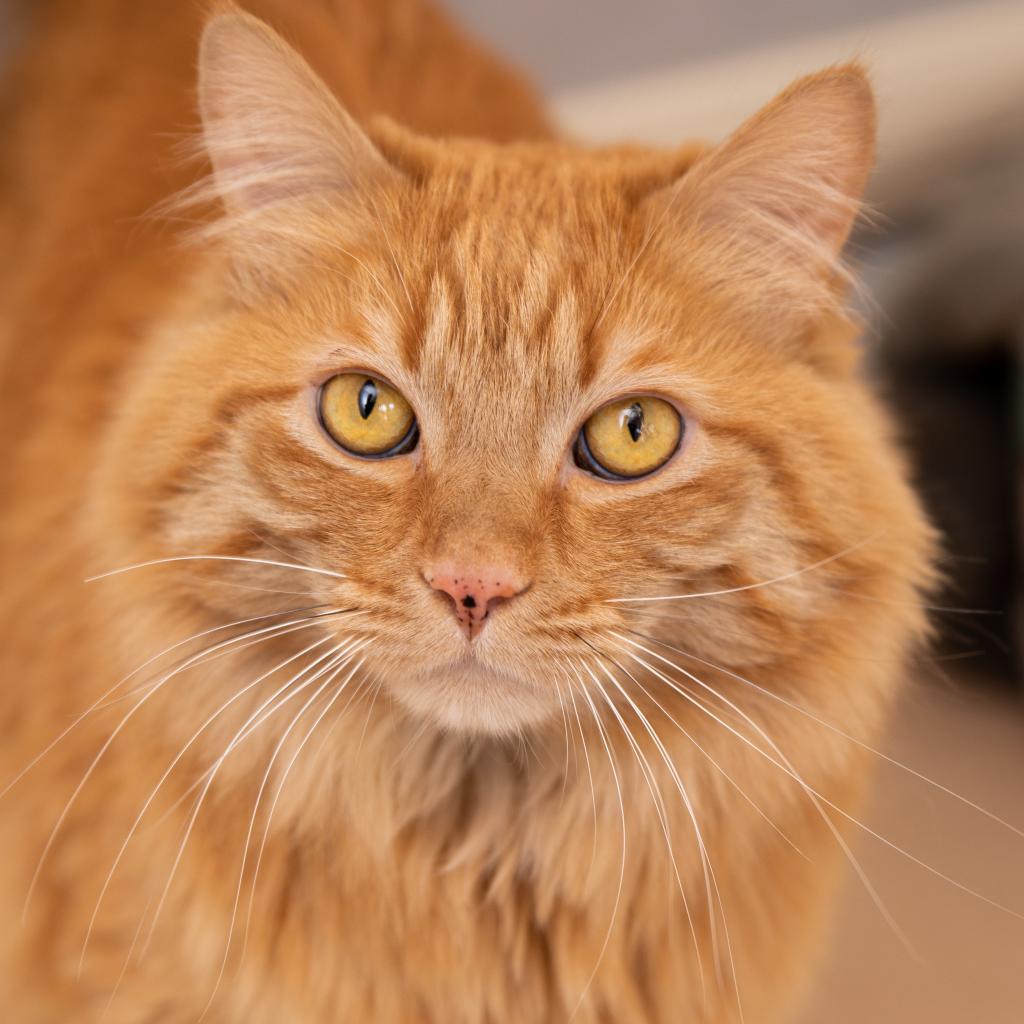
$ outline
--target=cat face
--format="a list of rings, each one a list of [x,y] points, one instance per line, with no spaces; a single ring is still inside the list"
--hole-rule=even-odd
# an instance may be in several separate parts
[[[624,149],[592,153],[551,143],[498,148],[473,141],[425,141],[383,122],[363,133],[275,37],[238,16],[214,22],[203,46],[201,97],[215,187],[228,212],[217,228],[230,255],[229,273],[204,272],[204,317],[145,371],[133,434],[151,439],[153,557],[198,551],[313,566],[216,566],[247,590],[202,595],[213,619],[281,604],[264,590],[292,591],[295,604],[330,611],[367,673],[406,709],[444,728],[511,733],[553,718],[569,700],[615,694],[616,682],[651,669],[650,644],[658,637],[717,664],[746,667],[795,658],[809,636],[850,614],[842,580],[873,575],[910,599],[924,531],[877,412],[851,372],[846,324],[835,310],[836,264],[871,157],[871,102],[860,74],[844,69],[801,83],[715,151],[662,155]]]

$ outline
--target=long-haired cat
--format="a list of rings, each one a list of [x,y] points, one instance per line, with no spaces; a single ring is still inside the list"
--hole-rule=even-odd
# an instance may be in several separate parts
[[[7,92],[4,158],[2,655],[0,873],[2,1019],[14,1022],[496,1024],[778,1021],[813,963],[822,914],[867,777],[865,758],[802,710],[871,742],[921,634],[932,542],[882,413],[860,377],[840,255],[873,159],[872,91],[857,66],[840,66],[798,81],[717,147],[590,149],[555,138],[529,88],[418,0],[314,0],[197,12],[192,3],[54,0],[42,6]],[[198,105],[209,176],[181,157]]]

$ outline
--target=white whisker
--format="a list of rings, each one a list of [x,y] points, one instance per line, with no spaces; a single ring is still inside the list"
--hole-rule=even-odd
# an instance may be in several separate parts
[[[894,766],[904,771],[986,817],[1019,837],[1024,839],[1024,829],[1018,827],[973,801],[876,748],[853,736],[839,727],[805,708],[730,670],[714,664],[680,649],[662,644],[678,653],[753,688],[762,695],[786,706]]]
[[[135,931],[114,986],[97,1024],[102,1024],[107,1017],[115,1001],[138,943],[150,903],[146,908]]]
[[[653,674],[759,754],[795,780],[813,804],[874,904],[883,918],[911,956],[920,962],[920,956],[887,907],[862,866],[830,817],[825,813],[820,795],[798,773],[778,746],[758,723],[726,697],[691,673],[653,651],[617,633],[612,634],[679,671],[739,714],[769,745],[779,755],[780,761],[776,760],[745,736],[699,702],[689,693],[654,667],[637,656],[637,660]]]
[[[206,797],[223,763],[244,737],[244,731],[273,701],[281,691],[279,690],[264,702],[235,735],[213,765],[197,800],[172,865],[149,930],[143,953],[148,949],[186,847]],[[258,722],[257,726],[286,704],[349,656],[355,642],[350,640],[343,643],[325,653],[304,669],[300,676],[324,660],[334,658],[310,678],[289,693]]]
[[[283,774],[268,814],[255,865],[243,936],[243,943],[240,957],[244,957],[247,948],[255,897],[256,888],[265,847],[268,839],[271,821],[285,782],[297,758],[323,719],[365,663],[365,657],[360,659],[332,696],[299,745]],[[338,722],[344,716],[359,690],[355,690],[338,714]],[[332,676],[332,680],[345,669],[347,661]],[[333,732],[337,720],[328,731],[327,737]]]
[[[360,615],[361,611],[350,609],[339,609],[318,613],[296,623],[288,622],[271,627],[255,639],[248,639],[254,634],[245,634],[232,638],[233,645],[224,649],[208,648],[196,664],[204,667],[223,658],[232,656],[251,647],[295,633],[314,628],[323,620],[344,615]],[[158,683],[145,683],[133,688],[122,695],[109,701],[100,707],[101,710],[122,702],[137,694],[146,692],[156,687]],[[179,662],[176,668],[184,666],[184,662]]]
[[[43,867],[63,823],[106,752],[123,729],[148,700],[173,678],[211,653],[230,645],[281,628],[282,623],[220,642],[189,658],[184,663],[162,677],[122,718],[95,756],[61,812],[45,844],[30,882],[23,909],[23,921],[26,916]],[[320,618],[331,613],[295,620],[283,625],[291,625],[308,622],[313,626]]]
[[[846,557],[876,538],[874,536],[803,568],[760,582],[718,590],[684,594],[617,598],[607,599],[605,603],[638,603],[670,601],[721,596],[762,588],[790,580],[823,567]]]
[[[654,806],[660,822],[673,873],[679,890],[693,943],[702,989],[702,1001],[706,1009],[707,999],[704,978],[704,966],[695,924],[673,850],[666,809],[650,764],[614,703],[589,666],[584,661],[583,665],[622,730],[634,752],[654,799]],[[717,940],[713,914],[713,902],[709,872],[710,864],[703,846],[703,840],[687,795],[681,784],[677,783],[694,827],[698,842],[708,897],[708,912],[713,954],[717,961]],[[634,711],[659,745],[659,751],[670,771],[674,772],[674,766],[649,727],[648,723],[636,705],[626,696]],[[626,693],[601,660],[597,664],[609,680],[622,694]]]
[[[597,852],[597,833],[598,829],[596,791],[591,763],[580,716],[574,693],[571,679],[566,675],[567,694],[569,698],[580,735],[580,743],[583,750],[584,760],[587,771],[593,814],[593,831],[592,856],[587,876],[588,882],[592,874]]]
[[[105,692],[90,706],[74,718],[72,722],[0,790],[0,800],[33,768],[83,721],[102,706],[106,700],[126,683],[145,669],[168,654],[191,642],[212,634],[238,626],[299,613],[321,607],[323,605],[312,605],[243,619],[201,631],[171,645],[151,657],[123,677]]]
[[[936,869],[900,846],[875,831],[803,781],[779,749],[753,719],[741,712],[742,717],[747,721],[769,742],[785,763],[780,764],[725,723],[721,723],[760,754],[796,780],[811,797],[834,810],[853,824],[921,868],[961,891],[1000,911],[1020,920],[1024,920],[1024,913],[1016,911],[992,899]],[[688,671],[636,643],[636,641],[626,641],[669,664],[701,686],[711,691],[721,701],[734,708],[734,703]],[[909,946],[910,952],[920,960],[913,947]],[[875,891],[870,886],[869,891]]]
[[[223,957],[213,990],[199,1021],[204,1019],[215,999],[220,987],[228,962],[241,895],[249,849],[263,795],[277,759],[293,729],[316,700],[334,681],[344,669],[346,662],[330,672],[325,680],[306,701],[281,735],[269,760],[258,790],[244,843],[242,859]],[[249,909],[249,917],[254,903],[259,872],[274,813],[286,781],[297,759],[320,723],[364,662],[365,658],[358,661],[321,711],[303,737],[286,766],[277,787],[268,812],[262,838],[254,868]],[[359,647],[348,650],[347,655],[352,655]],[[246,938],[248,934],[248,920],[247,916]]]
[[[285,590],[281,588],[265,587],[242,583],[236,581],[204,577],[194,574],[182,578],[201,585],[226,587],[258,593],[268,593],[278,595],[307,597],[311,595],[306,591]]]
[[[626,667],[619,665],[629,678],[707,760],[784,842],[805,859],[809,859],[769,816],[725,770],[721,765]],[[643,664],[632,651],[620,645],[613,644],[614,649],[631,658],[639,664]]]
[[[213,555],[189,555],[150,560],[87,577],[84,582],[93,582],[143,568],[166,564],[196,561],[211,561],[244,563],[294,569],[340,579],[347,578],[344,574],[324,569],[311,567],[295,563],[239,556]]]
[[[619,774],[612,751],[596,708],[592,699],[586,690],[583,680],[574,664],[570,663],[579,681],[579,692],[590,708],[597,728],[599,737],[608,757],[614,781],[620,814],[621,836],[620,868],[616,894],[611,917],[597,960],[591,973],[579,996],[570,1017],[571,1022],[582,1005],[597,974],[611,940],[623,892],[625,876],[625,863],[627,847],[627,835],[624,804]]]
[[[118,867],[131,841],[146,813],[166,781],[190,748],[208,727],[225,711],[246,693],[271,676],[296,660],[328,642],[332,637],[323,637],[275,666],[239,690],[216,710],[191,736],[162,775],[139,811],[126,837],[118,851],[102,886],[89,922],[82,948],[77,972],[81,975],[88,946],[102,903]],[[285,686],[291,685],[297,677],[293,677]]]
[[[565,750],[564,764],[562,770],[562,784],[561,789],[563,802],[566,792],[569,774],[570,753],[575,753],[575,739],[572,744],[572,751],[570,751],[570,738],[568,718],[561,687],[556,678],[552,680],[559,706],[563,728],[563,734]]]
[[[377,701],[383,689],[384,684],[382,679],[378,679],[375,683],[370,701],[367,708],[367,711],[356,747],[354,761],[357,762],[363,748],[363,745],[367,734],[371,717]],[[327,736],[329,737],[333,729],[328,730]]]

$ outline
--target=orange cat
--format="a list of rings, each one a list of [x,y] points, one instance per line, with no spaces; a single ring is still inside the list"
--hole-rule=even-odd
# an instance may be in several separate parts
[[[196,102],[191,84],[202,19],[191,3],[51,0],[8,87],[2,203],[10,241],[3,285],[3,661],[0,832],[0,1002],[9,1022],[497,1024],[778,1021],[813,963],[819,924],[868,768],[853,748],[794,709],[801,706],[870,742],[925,626],[918,596],[929,580],[932,542],[879,408],[860,379],[838,259],[873,159],[872,93],[857,66],[838,67],[799,81],[717,148],[591,150],[554,140],[530,90],[418,0],[316,0],[248,5],[299,46],[330,88],[263,21],[229,8],[207,22],[198,53],[198,103],[212,176],[197,188],[179,153]]]

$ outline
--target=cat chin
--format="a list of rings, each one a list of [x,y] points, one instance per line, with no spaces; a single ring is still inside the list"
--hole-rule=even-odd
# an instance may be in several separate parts
[[[411,678],[404,686],[395,688],[397,698],[411,711],[434,722],[438,728],[469,734],[499,736],[518,734],[549,719],[557,707],[554,695],[547,692],[532,681],[498,671],[478,663],[467,662],[456,664]]]

